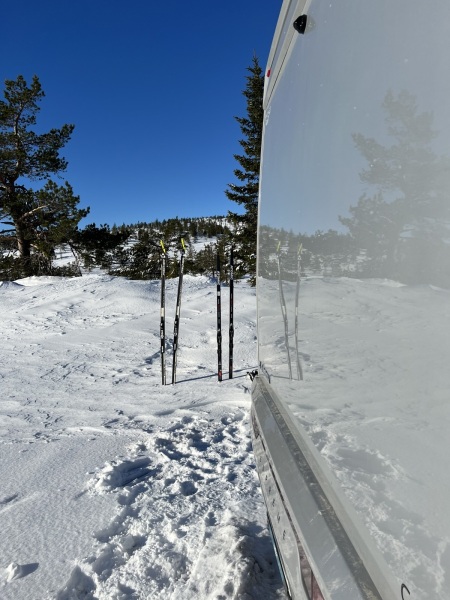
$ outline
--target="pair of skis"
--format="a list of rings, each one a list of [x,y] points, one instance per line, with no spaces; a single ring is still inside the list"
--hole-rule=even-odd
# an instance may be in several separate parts
[[[229,319],[229,379],[233,379],[233,362],[234,340],[234,262],[233,247],[230,248],[230,260],[229,264],[230,270],[229,284],[230,294]],[[218,366],[217,375],[218,373],[218,381],[222,382],[222,334],[221,311],[221,282],[220,275],[221,271],[220,256],[218,251],[217,254],[217,262],[216,266],[217,272],[217,340]]]
[[[174,325],[173,351],[172,372],[172,384],[176,384],[176,371],[179,333],[181,306],[181,301],[183,278],[184,265],[186,248],[185,247],[184,239],[182,237],[181,244],[179,267],[178,287]],[[160,321],[160,347],[161,359],[162,385],[166,385],[165,345],[166,347],[165,334],[165,282],[166,260],[166,251],[163,243],[161,239],[160,243],[161,247],[161,298]]]
[[[166,385],[166,373],[165,348],[166,344],[165,335],[165,298],[166,252],[164,244],[161,239],[160,243],[161,249],[161,297],[160,320],[160,346],[162,381],[162,385]],[[173,351],[172,372],[172,384],[176,383],[176,373],[180,318],[185,251],[186,251],[184,240],[182,238],[180,255],[178,287],[174,325]],[[233,248],[230,248],[230,271],[229,284],[230,294],[229,321],[229,379],[233,378],[234,329],[234,261]],[[222,334],[221,311],[221,282],[220,275],[221,269],[220,256],[217,252],[217,341],[218,363],[218,382],[222,381]]]

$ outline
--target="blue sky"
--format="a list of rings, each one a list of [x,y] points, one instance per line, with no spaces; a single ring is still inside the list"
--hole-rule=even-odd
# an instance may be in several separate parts
[[[264,70],[282,0],[179,1],[131,0],[122,3],[115,0],[19,0],[3,9],[0,41],[2,94],[4,79],[14,79],[21,73],[29,82],[34,74],[38,75],[46,95],[42,102],[38,122],[40,128],[47,129],[67,123],[76,124],[73,136],[63,153],[70,163],[62,180],[68,180],[80,198],[80,207],[91,206],[91,212],[85,222],[117,224],[182,216],[208,216],[238,209],[224,194],[227,184],[235,181],[233,170],[238,166],[232,155],[241,152],[239,126],[233,116],[245,116],[245,99],[242,95],[247,69],[255,52]]]

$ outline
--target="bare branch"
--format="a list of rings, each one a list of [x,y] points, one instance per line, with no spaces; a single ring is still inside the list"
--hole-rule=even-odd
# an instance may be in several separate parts
[[[49,207],[47,205],[43,205],[35,208],[30,211],[21,215],[20,220],[23,220],[27,218],[33,214],[40,211],[45,209]]]

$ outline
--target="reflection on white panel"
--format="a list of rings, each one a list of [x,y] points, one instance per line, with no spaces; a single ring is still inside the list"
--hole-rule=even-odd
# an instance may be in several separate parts
[[[295,36],[266,111],[261,189],[258,270],[258,328],[260,365],[280,397],[287,403],[322,454],[360,516],[361,522],[399,581],[406,583],[412,598],[450,598],[450,478],[446,461],[450,451],[450,159],[450,4],[445,0],[434,0],[425,7],[415,0],[312,2],[308,12],[308,26],[304,35]]]

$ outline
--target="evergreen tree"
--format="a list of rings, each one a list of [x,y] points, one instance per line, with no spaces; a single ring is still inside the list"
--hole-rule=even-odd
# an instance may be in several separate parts
[[[33,77],[32,83],[28,86],[21,74],[16,80],[5,80],[4,100],[0,100],[0,222],[8,228],[0,231],[0,235],[3,245],[13,239],[19,256],[20,270],[24,276],[42,271],[42,259],[44,264],[44,271],[51,268],[51,258],[55,245],[68,240],[76,229],[79,221],[88,214],[89,210],[81,210],[76,208],[79,198],[73,195],[71,185],[59,186],[49,180],[50,175],[57,175],[66,169],[67,161],[60,155],[60,151],[70,139],[74,126],[65,124],[59,129],[52,129],[46,133],[38,134],[32,129],[36,124],[36,116],[40,109],[38,104],[45,95],[37,76]],[[22,180],[35,181],[48,179],[46,185],[39,191],[25,187]]]
[[[95,223],[87,225],[83,230],[78,230],[73,236],[70,244],[74,252],[81,260],[85,268],[91,268],[97,266],[111,270],[113,263],[119,262],[118,256],[122,257],[124,250],[123,246],[131,234],[131,230],[125,226],[109,228],[108,224],[104,224],[97,227]]]
[[[263,104],[264,76],[257,57],[253,56],[252,64],[248,69],[247,84],[243,94],[247,101],[247,117],[235,117],[240,126],[244,138],[239,142],[245,152],[241,155],[233,155],[241,167],[234,170],[235,175],[242,184],[228,184],[228,189],[225,193],[229,199],[243,206],[246,211],[243,215],[229,211],[229,217],[235,229],[233,236],[233,242],[236,247],[236,253],[235,260],[237,269],[241,269],[250,274],[252,283],[255,281],[256,267],[257,221],[259,184],[260,162],[263,122]]]

